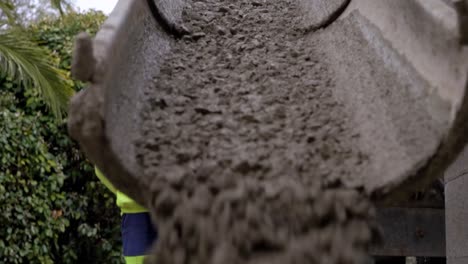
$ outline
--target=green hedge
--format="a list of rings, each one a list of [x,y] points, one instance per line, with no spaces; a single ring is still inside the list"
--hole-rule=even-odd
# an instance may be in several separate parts
[[[1,146],[0,155],[1,159],[0,168],[0,223],[7,224],[0,229],[0,260],[9,263],[25,263],[25,259],[29,262],[53,263],[52,251],[59,239],[59,234],[64,232],[70,224],[67,218],[59,216],[66,201],[66,195],[61,190],[65,177],[60,166],[55,157],[48,152],[48,146],[41,137],[41,127],[36,121],[34,116],[27,116],[20,111],[13,112],[5,110],[0,113],[0,142]]]
[[[94,174],[92,165],[86,161],[75,142],[67,137],[65,120],[57,121],[41,99],[36,89],[27,89],[14,83],[6,76],[0,75],[0,229],[0,263],[122,263],[120,235],[120,216],[115,204],[113,195],[100,184]],[[105,17],[102,13],[92,11],[84,14],[71,13],[59,19],[46,19],[28,28],[29,35],[48,51],[55,60],[58,67],[70,71],[72,45],[74,36],[84,30],[94,35]],[[70,79],[67,83],[77,91],[83,88],[83,84]]]

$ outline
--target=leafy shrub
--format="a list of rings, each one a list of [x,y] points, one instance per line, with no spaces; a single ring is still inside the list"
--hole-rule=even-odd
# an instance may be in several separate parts
[[[115,197],[100,184],[94,174],[92,165],[88,163],[75,142],[68,138],[65,120],[57,121],[49,111],[39,95],[37,89],[28,89],[13,82],[0,72],[0,158],[0,223],[0,263],[122,263],[119,227],[120,219],[118,210],[115,205]],[[27,29],[31,37],[50,52],[58,67],[66,71],[70,71],[73,37],[83,30],[93,35],[106,17],[100,12],[91,11],[83,14],[71,13],[57,19],[51,18],[43,20]],[[83,88],[83,84],[70,79],[66,82],[77,91]]]
[[[10,263],[19,263],[30,262],[53,263],[52,250],[58,241],[60,233],[64,232],[69,225],[69,220],[62,216],[63,205],[66,201],[65,195],[61,190],[65,177],[60,166],[55,157],[48,152],[48,147],[41,136],[41,127],[36,121],[34,116],[26,116],[21,111],[13,112],[5,110],[0,113],[0,142],[1,146],[0,151],[0,222],[2,226],[0,230],[0,261]]]

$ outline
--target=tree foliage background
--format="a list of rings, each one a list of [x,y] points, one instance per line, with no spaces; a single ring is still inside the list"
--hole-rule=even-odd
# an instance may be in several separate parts
[[[73,11],[73,0],[2,0],[0,5],[15,7],[10,9],[10,15],[13,16],[15,25],[16,24],[25,26],[40,20],[46,16],[56,16],[67,11]],[[0,24],[12,21],[8,21],[7,10],[4,8],[0,8]]]
[[[65,117],[58,119],[46,102],[40,88],[34,85],[28,85],[17,78],[0,64],[0,235],[0,263],[122,263],[119,227],[120,219],[112,194],[99,183],[94,175],[92,167],[80,152],[76,143],[70,140],[67,135]],[[72,89],[77,91],[83,88],[83,84],[70,79],[70,68],[73,37],[83,30],[93,35],[106,17],[101,13],[92,11],[81,14],[70,11],[61,16],[52,16],[41,19],[34,18],[26,27],[22,27],[22,36],[27,36],[27,40],[39,46],[53,65],[63,73],[62,87],[52,87],[56,89]],[[6,19],[3,13],[0,20]]]

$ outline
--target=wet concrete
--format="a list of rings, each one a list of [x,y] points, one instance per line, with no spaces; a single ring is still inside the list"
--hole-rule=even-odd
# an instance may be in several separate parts
[[[265,1],[232,1],[196,0],[183,9],[188,0],[155,1],[168,23],[192,34],[175,41],[152,18],[144,1],[121,1],[94,41],[96,65],[91,86],[77,95],[71,103],[69,125],[70,135],[79,141],[89,159],[99,166],[117,187],[150,209],[159,228],[161,237],[153,257],[163,263],[362,263],[367,247],[375,236],[374,212],[367,197],[378,198],[392,191],[407,193],[440,176],[466,143],[468,103],[464,95],[466,79],[465,55],[459,44],[453,12],[436,0],[352,1],[338,21],[331,23],[346,1],[297,0]]]
[[[368,166],[369,156],[360,146],[361,136],[346,108],[336,97],[333,91],[339,88],[334,74],[324,61],[323,52],[316,41],[302,31],[301,5],[296,1],[207,1],[193,1],[192,6],[184,10],[184,23],[192,34],[177,42],[170,55],[166,57],[152,86],[146,90],[143,117],[143,138],[138,142],[137,157],[143,170],[143,180],[150,189],[149,206],[160,231],[160,239],[155,247],[154,263],[360,263],[365,260],[368,246],[376,236],[373,207],[359,187],[352,189],[343,185],[342,178],[351,178]]]

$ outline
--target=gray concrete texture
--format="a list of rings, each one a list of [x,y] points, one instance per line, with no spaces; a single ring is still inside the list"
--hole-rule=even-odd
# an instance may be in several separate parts
[[[345,18],[356,10],[378,28],[381,37],[400,58],[400,60],[392,60],[384,50],[378,51],[378,56],[384,60],[387,65],[399,61],[411,69],[398,72],[408,74],[413,81],[419,79],[427,83],[423,85],[428,101],[427,114],[434,120],[447,123],[441,126],[442,130],[442,137],[437,140],[437,154],[429,153],[419,155],[426,155],[426,161],[421,160],[412,167],[411,171],[387,177],[379,176],[381,187],[396,190],[392,195],[392,199],[427,184],[436,177],[441,177],[444,171],[462,149],[466,142],[463,138],[466,128],[463,106],[464,94],[466,86],[467,59],[466,50],[459,46],[458,22],[456,12],[446,2],[435,0],[424,1],[414,0],[381,1],[353,0],[340,18]],[[380,42],[378,38],[372,37],[364,28],[362,32],[368,37],[368,43],[374,46]],[[414,94],[418,86],[410,85],[411,89],[406,90]],[[399,122],[390,121],[391,125]],[[416,134],[415,137],[425,137]],[[388,193],[383,189],[381,193]],[[397,108],[395,104],[390,107]]]
[[[170,51],[172,39],[164,33],[162,29],[155,21],[149,10],[145,1],[120,0],[94,39],[94,54],[97,64],[93,79],[88,88],[73,98],[70,107],[69,129],[71,136],[78,140],[91,161],[96,164],[119,189],[131,196],[142,204],[146,203],[144,196],[145,192],[139,181],[140,170],[135,161],[134,141],[139,135],[139,123],[138,114],[140,107],[139,101],[142,95],[142,88],[151,81],[153,76],[157,73],[160,59]],[[176,23],[180,20],[183,0],[176,1],[161,1],[158,5],[162,7],[162,12]],[[85,54],[74,53],[74,60],[80,60]]]
[[[345,107],[355,130],[360,134],[359,148],[367,153],[370,162],[358,168],[360,173],[339,179],[345,186],[362,189],[375,198],[398,197],[439,177],[460,153],[467,140],[468,101],[465,95],[468,58],[464,49],[459,46],[456,15],[451,7],[441,0],[355,0],[349,1],[301,0],[303,15],[304,27],[310,31],[326,26],[318,31],[306,34],[304,38],[316,43],[324,61],[334,74],[337,89],[333,90],[334,97]],[[142,137],[140,113],[145,95],[144,90],[158,73],[161,64],[170,53],[176,42],[155,23],[144,1],[121,0],[94,40],[95,73],[88,88],[73,99],[70,107],[69,128],[71,136],[79,141],[86,154],[117,187],[144,205],[152,204],[153,197],[137,159],[135,141]],[[158,4],[166,16],[175,23],[181,21],[182,14],[189,1],[159,0]],[[458,228],[468,217],[463,215],[464,205],[449,204],[448,233]],[[449,253],[456,257],[464,257],[465,248]],[[347,7],[337,21],[328,26],[343,7]],[[448,189],[453,188],[453,195],[462,195],[461,190],[456,190],[448,184]],[[82,54],[76,53],[73,58],[79,59]]]

